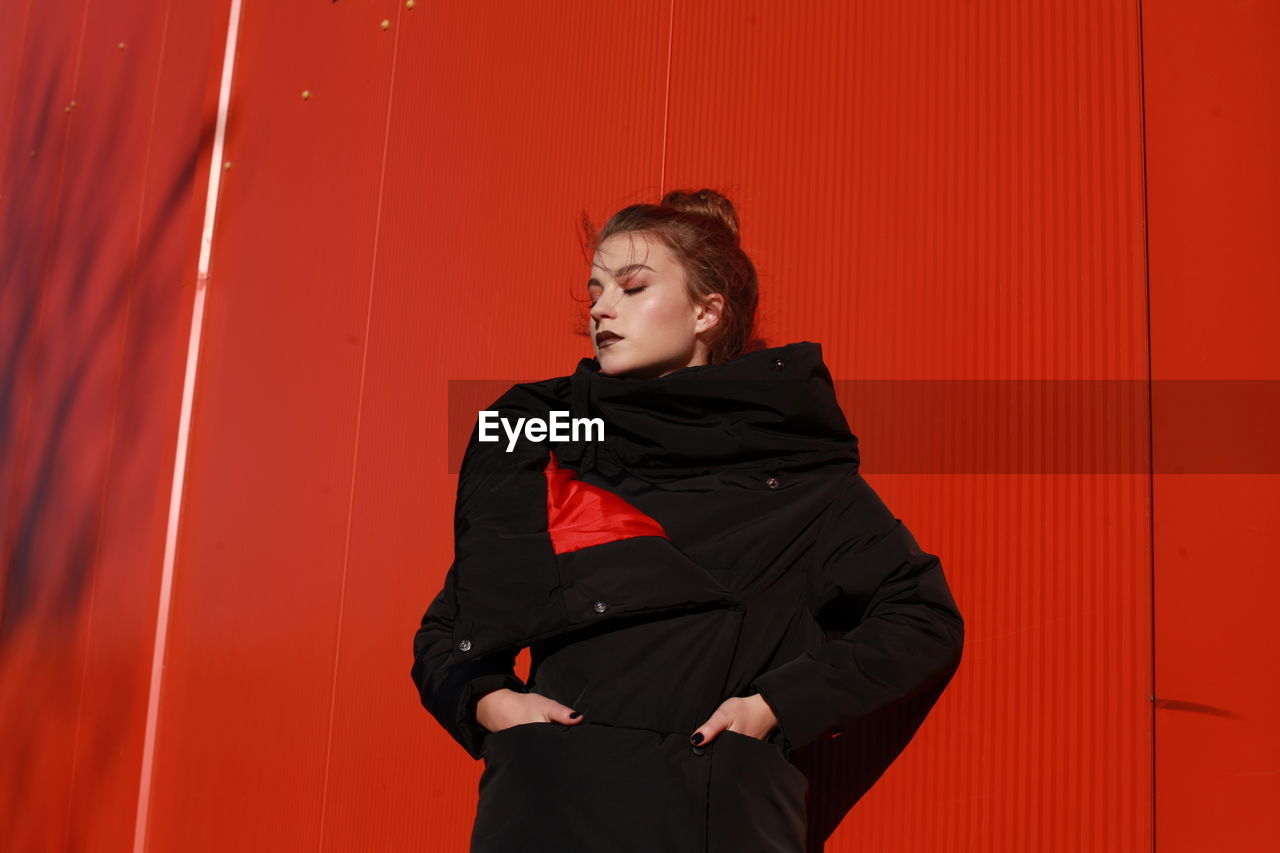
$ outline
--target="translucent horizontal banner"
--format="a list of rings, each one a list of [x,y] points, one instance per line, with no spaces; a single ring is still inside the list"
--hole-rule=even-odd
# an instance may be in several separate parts
[[[1199,474],[1280,473],[1280,380],[839,380],[834,383],[836,397],[858,442],[862,471],[869,473],[1134,474]],[[479,413],[514,384],[514,380],[449,380],[449,471],[456,474]],[[715,388],[714,393],[732,394],[733,388]]]

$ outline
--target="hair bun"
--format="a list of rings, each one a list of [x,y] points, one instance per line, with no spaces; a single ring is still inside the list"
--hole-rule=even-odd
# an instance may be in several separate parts
[[[660,205],[686,213],[700,215],[718,222],[732,234],[736,242],[739,238],[739,221],[732,203],[724,196],[715,190],[701,189],[696,191],[674,190],[663,196]]]

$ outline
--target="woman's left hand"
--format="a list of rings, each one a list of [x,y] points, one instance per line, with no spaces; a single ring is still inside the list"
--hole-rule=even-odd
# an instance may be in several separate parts
[[[726,729],[763,740],[777,727],[778,723],[776,716],[760,694],[744,697],[733,697],[725,700],[706,722],[691,734],[690,742],[697,746],[705,746],[714,740],[718,734]],[[699,733],[703,736],[701,740],[696,740]]]

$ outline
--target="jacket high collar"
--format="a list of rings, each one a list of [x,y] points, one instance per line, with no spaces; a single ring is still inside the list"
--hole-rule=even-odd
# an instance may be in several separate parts
[[[745,353],[722,363],[685,367],[658,378],[604,375],[596,358],[582,358],[570,379],[572,417],[600,417],[604,424],[604,441],[562,443],[555,451],[563,461],[581,470],[596,469],[610,476],[623,469],[643,477],[686,476],[736,466],[767,464],[777,469],[858,460],[857,444],[836,398],[830,373],[823,360],[820,343],[804,341]]]

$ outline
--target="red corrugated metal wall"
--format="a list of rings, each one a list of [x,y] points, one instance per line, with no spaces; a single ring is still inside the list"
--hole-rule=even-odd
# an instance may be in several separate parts
[[[1149,474],[1165,425],[1145,409],[1155,379],[1276,378],[1267,332],[1276,298],[1275,5],[1110,3],[654,1],[623,4],[360,2],[4,0],[0,5],[0,540],[5,561],[0,648],[0,845],[13,850],[465,850],[480,770],[421,709],[408,676],[411,635],[453,556],[447,408],[449,379],[526,380],[567,373],[591,345],[574,334],[585,267],[573,231],[580,208],[596,218],[674,187],[716,186],[736,202],[763,287],[762,329],[772,343],[818,340],[838,380],[895,380],[874,407],[856,393],[847,409],[871,483],[945,566],[968,627],[963,667],[918,736],[838,829],[827,850],[959,851],[1256,849],[1276,834],[1277,698],[1264,602],[1280,590],[1267,542],[1277,512],[1274,476]],[[984,431],[1000,399],[976,395],[954,410],[906,405],[922,381],[1053,395],[1053,380],[1082,380],[1066,414],[1080,415],[1117,379],[1142,391],[1115,428],[1139,436],[1137,465],[1114,469],[1055,447],[1051,464],[910,471],[876,451],[907,435],[977,451],[1024,446],[1022,435]],[[198,277],[210,177],[220,180],[207,281]],[[224,138],[217,133],[228,34],[236,39]]]
[[[1280,354],[1275,345],[1275,321],[1280,312],[1280,210],[1280,98],[1280,3],[1219,3],[1179,1],[1143,4],[1150,275],[1150,330],[1156,471],[1152,484],[1155,639],[1155,808],[1157,845],[1163,850],[1268,850],[1280,836],[1280,690],[1273,602],[1280,594],[1280,561],[1275,556],[1280,497],[1275,438],[1280,432]],[[1225,455],[1232,443],[1263,449],[1259,459],[1205,466],[1202,458]],[[1187,407],[1176,404],[1190,382],[1214,395],[1184,423]],[[1201,439],[1185,443],[1159,440],[1181,434]],[[1172,474],[1180,465],[1206,472],[1195,475]]]

